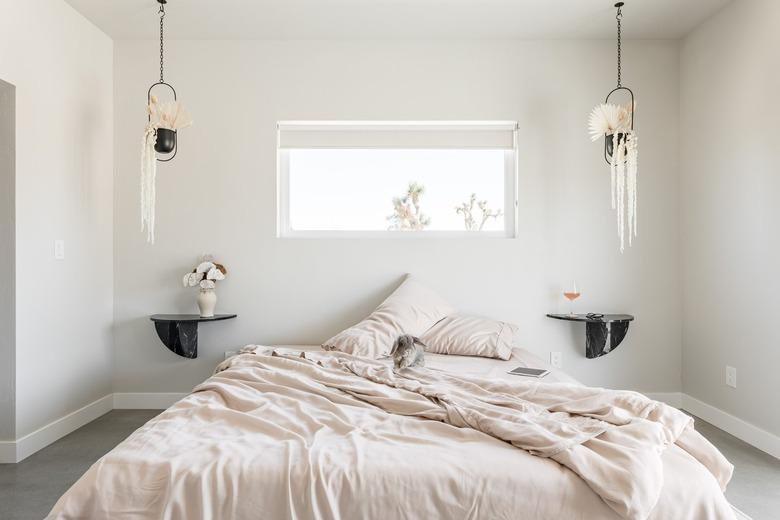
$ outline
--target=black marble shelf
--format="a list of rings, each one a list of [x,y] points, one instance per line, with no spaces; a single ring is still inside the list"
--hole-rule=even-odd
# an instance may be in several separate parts
[[[589,317],[584,314],[547,314],[547,317],[560,320],[580,322],[586,323],[586,357],[592,359],[608,354],[620,345],[627,333],[630,322],[634,320],[634,316],[626,314],[606,314],[601,318]]]
[[[166,347],[176,354],[186,358],[193,359],[197,357],[198,335],[198,325],[202,322],[209,322],[226,320],[236,318],[237,314],[217,314],[212,317],[203,317],[193,314],[156,314],[149,317],[154,323],[158,336]]]

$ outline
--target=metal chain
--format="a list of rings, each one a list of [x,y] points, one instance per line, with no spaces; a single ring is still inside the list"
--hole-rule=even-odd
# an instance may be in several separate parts
[[[160,83],[164,83],[164,21],[165,13],[163,4],[161,4],[158,12],[160,15]]]
[[[622,20],[622,6],[618,6],[617,9],[616,19],[617,21],[617,87],[622,87],[622,50],[621,46],[622,34],[622,28],[621,24]]]

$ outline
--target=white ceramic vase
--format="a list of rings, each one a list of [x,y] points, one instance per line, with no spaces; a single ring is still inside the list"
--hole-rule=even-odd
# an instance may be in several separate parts
[[[217,299],[216,293],[214,289],[200,289],[197,299],[197,303],[200,310],[200,316],[204,318],[213,317]]]

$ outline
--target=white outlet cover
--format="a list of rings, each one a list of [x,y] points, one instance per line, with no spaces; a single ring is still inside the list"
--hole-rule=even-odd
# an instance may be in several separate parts
[[[551,352],[550,355],[550,364],[555,368],[562,368],[562,353],[560,352]]]
[[[726,370],[726,383],[728,387],[737,388],[737,377],[736,368],[727,365]]]
[[[65,257],[65,244],[64,240],[58,239],[54,241],[54,258],[57,260],[63,260]]]

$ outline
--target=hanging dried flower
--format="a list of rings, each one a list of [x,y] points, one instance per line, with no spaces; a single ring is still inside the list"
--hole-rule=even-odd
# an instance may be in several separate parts
[[[143,138],[141,160],[141,176],[140,180],[141,230],[147,232],[147,242],[154,244],[155,238],[155,215],[156,193],[156,176],[157,162],[154,148],[157,140],[156,128],[150,122],[146,127]]]
[[[179,130],[191,126],[193,122],[188,112],[183,107],[179,101],[173,101],[160,104],[150,102],[150,115],[152,119],[152,123],[159,128],[166,128],[172,130]]]
[[[613,152],[610,165],[612,190],[612,208],[616,210],[618,232],[621,254],[625,248],[626,229],[628,233],[628,244],[632,246],[633,239],[637,234],[637,179],[638,157],[638,139],[634,131],[630,130],[619,135],[617,133],[612,135],[613,147]]]
[[[605,136],[612,135],[616,133],[623,133],[630,130],[631,118],[631,110],[627,107],[609,103],[597,105],[592,111],[589,118],[589,131],[592,141],[597,141]]]

